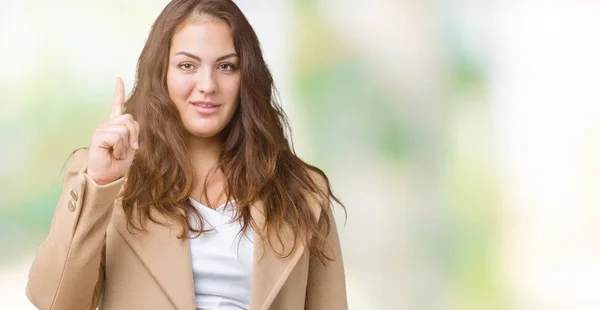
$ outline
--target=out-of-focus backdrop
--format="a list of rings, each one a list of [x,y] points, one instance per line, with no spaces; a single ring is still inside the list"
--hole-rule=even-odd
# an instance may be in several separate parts
[[[295,146],[302,158],[322,168],[329,175],[335,191],[347,205],[347,224],[340,208],[336,215],[341,234],[351,309],[545,309],[600,309],[600,3],[596,1],[541,1],[293,0],[238,0],[238,4],[255,27],[293,127]],[[72,149],[87,145],[94,128],[108,116],[116,76],[123,76],[128,91],[133,84],[136,61],[152,23],[168,1],[148,0],[106,1],[42,0],[0,1],[0,309],[33,309],[24,295],[28,269],[38,245],[45,236],[61,186],[63,165]]]

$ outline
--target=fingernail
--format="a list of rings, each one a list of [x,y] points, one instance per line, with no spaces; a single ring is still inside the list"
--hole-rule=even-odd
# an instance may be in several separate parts
[[[137,150],[138,148],[139,150],[139,145],[138,141],[135,141],[133,144],[133,148]]]

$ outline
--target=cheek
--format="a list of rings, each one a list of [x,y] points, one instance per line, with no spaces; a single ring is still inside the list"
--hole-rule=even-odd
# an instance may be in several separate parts
[[[238,97],[239,97],[240,87],[240,78],[238,77],[233,77],[231,78],[226,80],[222,82],[221,89],[222,93],[227,97],[228,101],[237,101]]]
[[[169,94],[172,100],[176,103],[180,103],[186,100],[192,91],[194,87],[193,80],[189,78],[184,75],[179,74],[169,73],[167,76],[167,82]]]

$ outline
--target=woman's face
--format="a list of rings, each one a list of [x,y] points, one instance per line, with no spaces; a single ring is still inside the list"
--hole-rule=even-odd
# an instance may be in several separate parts
[[[231,120],[238,106],[241,76],[239,68],[239,57],[236,53],[230,27],[224,21],[203,19],[205,20],[188,22],[174,34],[170,48],[167,76],[167,85],[170,98],[175,104],[181,116],[184,126],[191,135],[202,138],[214,137],[222,131]]]

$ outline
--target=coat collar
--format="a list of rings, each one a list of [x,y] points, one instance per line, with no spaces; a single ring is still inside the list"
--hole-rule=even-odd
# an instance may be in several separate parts
[[[112,222],[117,230],[135,253],[148,271],[177,309],[195,309],[195,295],[191,262],[189,239],[178,239],[179,227],[173,222],[157,214],[156,218],[169,224],[164,226],[147,220],[145,227],[147,232],[139,232],[133,229],[128,230],[126,216],[120,204],[115,206]]]
[[[165,217],[156,217],[170,225],[161,225],[148,221],[146,225],[147,232],[129,232],[127,228],[126,217],[120,204],[116,204],[113,222],[118,231],[136,254],[140,260],[177,309],[195,309],[195,297],[189,239],[177,239],[180,227]],[[265,219],[264,214],[264,207],[260,201],[251,206],[251,215],[260,231],[254,233],[254,251],[250,298],[250,310],[260,310],[269,308],[293,269],[304,252],[304,245],[299,241],[294,252],[284,258],[277,255],[283,251],[287,254],[294,242],[292,231],[289,227],[283,227],[281,235],[281,242],[273,235],[267,236],[263,229]],[[271,239],[271,247],[264,239]]]

